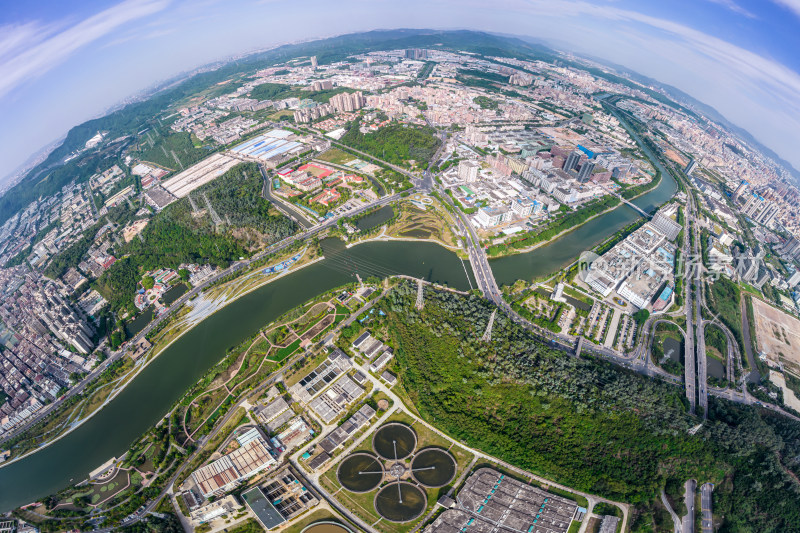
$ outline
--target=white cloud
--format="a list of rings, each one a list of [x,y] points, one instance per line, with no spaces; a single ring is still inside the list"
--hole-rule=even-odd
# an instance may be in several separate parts
[[[707,0],[710,2],[721,6],[731,11],[751,19],[758,17],[751,12],[741,6],[737,3],[732,0]]]
[[[800,18],[800,0],[772,0],[776,3],[790,10]]]
[[[107,35],[126,24],[143,17],[159,12],[167,6],[169,0],[127,0],[65,29],[53,24],[47,25],[35,22],[19,25],[0,27],[0,78],[0,97],[29,80],[39,77],[65,61],[80,49]]]

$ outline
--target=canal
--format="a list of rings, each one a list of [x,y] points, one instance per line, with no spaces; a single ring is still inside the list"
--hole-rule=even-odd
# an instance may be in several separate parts
[[[433,243],[393,242],[370,242],[347,249],[340,240],[327,239],[322,242],[325,259],[276,280],[234,301],[183,335],[153,361],[114,399],[81,426],[51,445],[21,460],[0,468],[0,512],[9,510],[55,492],[85,478],[89,472],[113,456],[121,456],[135,440],[158,422],[178,399],[234,346],[283,313],[330,289],[355,280],[356,273],[362,277],[404,274],[446,284],[454,288],[469,290],[472,273],[469,263],[463,263],[456,255]]]

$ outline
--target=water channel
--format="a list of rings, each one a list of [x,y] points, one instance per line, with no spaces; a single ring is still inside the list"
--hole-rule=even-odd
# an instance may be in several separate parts
[[[466,271],[472,279],[472,268],[451,252],[433,243],[391,242],[372,242],[346,249],[339,240],[323,240],[325,259],[266,285],[234,301],[182,336],[163,352],[113,400],[84,424],[51,445],[21,460],[0,468],[0,511],[6,511],[50,494],[85,478],[88,473],[113,456],[121,456],[132,442],[154,425],[191,385],[223,357],[227,350],[288,310],[330,289],[355,280],[356,272],[363,278],[401,273],[442,283],[464,291],[470,288]]]
[[[84,424],[53,444],[21,460],[0,468],[0,512],[26,504],[81,480],[92,470],[113,456],[121,456],[131,443],[156,423],[185,391],[222,358],[229,347],[234,346],[283,313],[328,290],[354,280],[357,273],[362,277],[404,274],[446,284],[457,289],[467,290],[476,285],[469,263],[461,260],[453,253],[435,244],[426,242],[372,242],[346,249],[339,240],[322,241],[326,259],[284,277],[234,301],[185,334],[164,351],[113,400]],[[554,242],[524,254],[493,260],[491,265],[499,284],[511,283],[517,279],[530,279],[555,271],[574,260],[581,251],[590,249],[639,216],[632,208],[622,205],[615,210],[600,216]],[[663,178],[656,188],[634,202],[649,212],[675,194],[676,182],[659,163]],[[655,160],[648,147],[638,143]],[[383,210],[377,220],[388,214]]]
[[[555,272],[577,259],[581,252],[590,250],[611,235],[642,216],[629,206],[623,204],[615,209],[588,222],[582,226],[554,241],[526,253],[490,260],[490,265],[499,285],[514,283],[518,279],[530,280]],[[631,202],[650,214],[659,206],[667,201],[675,194],[677,187],[675,180],[650,149],[634,131],[629,130],[630,134],[661,173],[662,179],[656,188]]]

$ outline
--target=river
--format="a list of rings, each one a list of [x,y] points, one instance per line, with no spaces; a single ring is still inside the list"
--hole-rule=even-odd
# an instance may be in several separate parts
[[[0,468],[0,511],[5,511],[44,497],[86,477],[89,472],[113,456],[121,456],[133,442],[157,422],[178,399],[234,346],[283,313],[328,290],[355,280],[355,273],[362,277],[404,274],[446,284],[457,289],[468,290],[470,286],[465,269],[472,278],[472,268],[451,252],[433,243],[391,242],[370,242],[347,249],[337,240],[323,240],[325,259],[285,276],[234,301],[183,335],[153,361],[114,399],[84,424],[51,445],[21,460]]]
[[[448,250],[430,242],[370,242],[346,249],[340,241],[329,239],[323,241],[325,259],[281,278],[234,301],[186,333],[165,350],[110,403],[84,424],[53,444],[24,459],[0,468],[0,512],[12,509],[48,495],[85,478],[89,472],[113,456],[121,456],[133,442],[157,422],[178,399],[234,346],[283,313],[328,290],[354,280],[357,273],[362,277],[404,274],[466,290],[476,285],[470,265]],[[517,279],[530,279],[555,271],[574,260],[581,251],[590,249],[638,217],[633,209],[624,205],[598,217],[554,242],[527,253],[494,260],[490,263],[499,284],[511,283]],[[651,211],[674,195],[677,184],[663,166],[656,164],[662,174],[662,182],[655,188],[634,202],[644,210]],[[388,214],[385,209],[370,222],[378,222]],[[643,150],[655,160],[649,149],[640,142]]]
[[[518,279],[529,280],[555,272],[577,259],[581,252],[590,250],[614,233],[642,216],[630,206],[621,203],[619,207],[586,223],[575,230],[552,242],[525,253],[490,260],[490,265],[499,285],[514,283]],[[661,173],[662,178],[657,187],[632,202],[645,211],[650,212],[673,197],[677,189],[677,185],[673,177],[655,156],[649,147],[643,143],[635,132],[628,131]]]

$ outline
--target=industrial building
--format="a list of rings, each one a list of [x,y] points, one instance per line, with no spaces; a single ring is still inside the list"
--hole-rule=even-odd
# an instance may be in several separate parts
[[[320,500],[317,495],[305,486],[291,467],[287,465],[275,472],[273,476],[259,486],[254,487],[242,494],[242,498],[255,515],[264,528],[272,529],[295,517],[318,504]]]
[[[320,442],[320,446],[326,453],[330,454],[362,428],[369,424],[370,420],[374,417],[376,413],[374,409],[368,405],[364,405],[352,416],[333,431],[324,439]]]
[[[208,498],[231,490],[244,480],[275,465],[276,461],[270,452],[271,448],[258,429],[254,428],[236,438],[240,447],[232,452],[197,470],[190,475],[192,479],[204,497]]]
[[[297,383],[288,390],[295,398],[302,402],[307,403],[334,381],[338,376],[352,367],[352,362],[348,356],[340,349],[336,349],[319,365]]]
[[[274,129],[238,145],[231,149],[230,154],[263,163],[274,169],[281,162],[303,150],[304,144],[290,139],[295,135],[291,132],[286,130]]]
[[[162,183],[164,189],[177,198],[182,198],[188,195],[192,191],[222,175],[233,167],[242,161],[221,153],[217,153],[203,160]]]
[[[492,532],[515,533],[566,533],[578,510],[578,506],[575,502],[548,492],[538,487],[518,481],[490,468],[480,468],[469,477],[461,491],[457,494],[455,506],[442,513],[424,532],[429,533],[488,533]]]
[[[364,393],[364,389],[355,383],[352,379],[347,376],[342,376],[321,394],[314,398],[309,404],[309,408],[316,413],[325,424],[329,424],[341,414],[349,404],[353,402]]]

